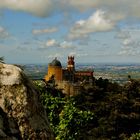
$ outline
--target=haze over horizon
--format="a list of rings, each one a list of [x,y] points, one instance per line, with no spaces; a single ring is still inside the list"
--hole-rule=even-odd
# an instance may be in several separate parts
[[[53,58],[57,57],[64,64],[67,60],[67,55],[74,55],[76,59],[76,62],[81,63],[87,62],[92,63],[96,62],[117,63],[139,63],[140,49],[140,1],[136,0],[103,0],[49,0],[3,0],[5,1],[0,0],[0,57],[4,56],[6,63],[46,63],[51,62]]]

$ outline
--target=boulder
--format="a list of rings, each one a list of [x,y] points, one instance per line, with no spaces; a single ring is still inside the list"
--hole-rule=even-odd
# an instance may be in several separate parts
[[[19,67],[12,65],[4,64],[0,63],[0,106],[1,110],[5,113],[8,120],[9,131],[11,134],[7,133],[2,129],[4,120],[2,118],[4,117],[0,116],[0,137],[1,136],[6,137],[7,135],[11,136],[12,134],[16,135],[18,140],[21,135],[21,139],[25,140],[29,139],[34,140],[53,140],[54,138],[48,122],[46,113],[42,105],[40,104],[39,99],[39,95],[37,90],[30,80],[27,77]]]
[[[22,139],[21,136],[17,123],[14,119],[15,118],[9,117],[8,117],[6,113],[1,109],[3,108],[0,108],[0,140],[18,140]]]

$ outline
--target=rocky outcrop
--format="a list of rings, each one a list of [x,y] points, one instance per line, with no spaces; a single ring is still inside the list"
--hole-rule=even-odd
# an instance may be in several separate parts
[[[0,140],[18,140],[22,139],[21,136],[18,126],[17,122],[13,119],[15,118],[9,117],[8,117],[6,113],[1,109],[3,108],[0,108]]]
[[[39,102],[38,94],[37,91],[30,80],[27,78],[20,68],[16,67],[16,66],[4,64],[0,63],[0,103],[1,111],[0,113],[3,112],[4,115],[0,114],[0,138],[4,138],[13,136],[15,139],[21,139],[25,140],[29,139],[34,140],[52,140],[53,136],[50,128],[49,125],[46,114],[44,110],[44,109]],[[9,128],[9,133],[6,133],[6,131],[3,126],[5,123],[5,119],[2,117],[7,118],[7,131]]]

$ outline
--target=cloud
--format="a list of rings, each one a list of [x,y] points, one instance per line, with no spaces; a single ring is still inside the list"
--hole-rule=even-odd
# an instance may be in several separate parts
[[[119,29],[116,36],[115,37],[115,38],[120,39],[120,43],[121,47],[118,53],[117,54],[117,55],[126,57],[127,55],[127,57],[130,56],[136,56],[140,55],[140,24],[136,22],[135,24],[130,24],[129,26],[129,24],[124,26],[124,25]]]
[[[47,47],[57,46],[58,44],[56,40],[55,39],[51,39],[47,41],[45,45]]]
[[[64,56],[60,53],[54,53],[56,54],[51,54],[47,57],[50,58],[52,59],[53,58],[62,58]]]
[[[45,16],[49,15],[53,8],[51,0],[0,0],[0,8],[5,8],[13,10],[22,11],[27,12],[33,14],[37,16]]]
[[[73,51],[75,52],[70,52],[69,55],[70,56],[83,57],[88,56],[88,54],[86,53],[80,53]]]
[[[139,9],[140,2],[137,0],[132,0],[134,1],[130,0],[81,0],[83,1],[79,0],[62,0],[64,4],[66,4],[70,5],[75,8],[81,10],[79,11],[83,11],[95,8],[96,9],[100,8],[107,9],[113,13],[121,13],[119,14],[126,17],[127,16],[131,16],[140,17],[140,7]]]
[[[133,56],[140,55],[140,51],[136,51],[130,48],[126,50],[122,50],[117,54],[120,56]]]
[[[92,14],[89,18],[85,20],[81,20],[77,21],[73,27],[72,27],[68,36],[68,38],[72,39],[83,38],[88,37],[88,35],[94,32],[108,31],[114,28],[116,24],[116,21],[120,19],[117,19],[116,17],[115,21],[112,17],[112,14],[106,12],[102,10],[97,10],[96,12]]]
[[[8,37],[9,37],[9,33],[7,31],[4,27],[0,26],[0,39],[4,39]]]
[[[128,46],[132,45],[133,41],[132,42],[131,38],[127,39],[125,39],[123,40],[123,44],[124,46]]]
[[[48,49],[49,48],[53,48],[51,47],[55,48],[53,47],[58,47],[59,44],[58,43],[55,39],[48,39],[48,40],[43,42],[43,41],[38,40],[34,41],[36,42],[36,45],[37,43],[39,47],[37,48],[40,50]]]
[[[39,44],[39,49],[44,49],[51,48],[54,47],[52,48],[66,49],[75,49],[76,47],[76,45],[72,42],[64,41],[60,42],[54,39],[49,39],[45,42],[39,41],[36,42]]]
[[[54,27],[53,28],[41,29],[33,29],[32,32],[33,35],[38,35],[48,33],[53,33],[58,31],[58,29]]]
[[[64,42],[60,43],[59,47],[65,49],[71,48],[74,49],[75,47],[75,46],[72,42],[62,41]]]
[[[121,39],[125,39],[130,38],[130,33],[127,29],[126,31],[124,30],[120,30],[115,37],[116,38]]]
[[[107,9],[112,13],[117,13],[114,15],[118,15],[118,14],[125,17],[131,16],[136,17],[140,17],[140,7],[139,9],[140,2],[137,0],[96,0],[0,0],[0,8],[7,8],[13,10],[22,11],[27,12],[33,14],[37,16],[48,16],[48,15],[57,11],[62,11],[60,12],[68,11],[72,11],[75,9],[83,12],[84,11],[91,9]],[[116,18],[116,17],[117,16],[113,17]]]
[[[70,39],[87,38],[88,38],[90,33],[97,32],[102,32],[112,30],[117,25],[118,21],[131,17],[140,18],[140,10],[139,5],[140,7],[140,2],[137,0],[85,0],[0,0],[0,8],[3,9],[8,9],[17,11],[21,11],[29,13],[35,15],[35,16],[44,17],[48,16],[53,13],[57,13],[59,12],[64,14],[65,13],[70,13],[74,11],[76,12],[78,11],[82,12],[89,11],[89,10],[93,11],[97,10],[96,12],[91,15],[88,19],[84,19],[77,21],[73,27],[72,27],[68,36]],[[40,34],[56,32],[57,31],[56,27],[51,29],[35,29],[31,32],[35,35],[39,35]],[[67,21],[70,21],[69,16]],[[67,25],[70,22],[66,22]],[[71,14],[67,14],[66,17],[69,15]],[[102,9],[103,10],[98,10],[98,9]]]
[[[123,44],[123,48],[127,47],[136,48],[140,48],[140,43],[139,39],[133,38],[134,39],[130,38],[127,38],[129,39],[124,39],[122,43]]]
[[[122,33],[123,33],[120,39],[121,39],[122,46],[120,51],[119,51],[118,55],[125,56],[135,56],[140,54],[140,40],[139,42],[140,38],[140,32],[139,32],[140,30],[138,29],[133,28],[133,30],[131,27],[131,31],[128,27],[128,30],[126,29],[122,31],[119,32]],[[129,33],[129,35],[125,34],[128,33]]]

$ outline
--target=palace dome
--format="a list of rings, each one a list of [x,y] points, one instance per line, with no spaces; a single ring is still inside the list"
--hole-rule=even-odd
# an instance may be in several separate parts
[[[58,61],[56,57],[50,64],[51,66],[55,66],[62,67],[61,62],[59,60]]]

